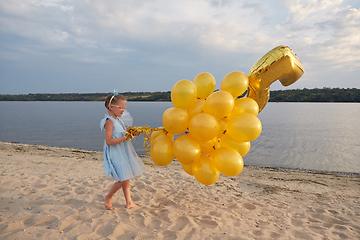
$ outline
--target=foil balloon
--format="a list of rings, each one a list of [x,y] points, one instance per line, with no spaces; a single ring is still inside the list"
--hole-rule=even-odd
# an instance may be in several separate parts
[[[259,107],[259,112],[264,108],[267,103],[269,99],[270,93],[270,85],[277,80],[279,80],[283,86],[288,86],[294,83],[303,75],[304,71],[302,64],[298,57],[292,51],[289,47],[285,46],[278,46],[267,53],[263,56],[253,65],[248,74],[249,82],[248,92],[247,97],[254,99],[258,103]]]

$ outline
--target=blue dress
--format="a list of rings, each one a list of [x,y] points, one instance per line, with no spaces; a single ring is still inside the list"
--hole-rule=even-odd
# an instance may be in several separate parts
[[[137,155],[130,141],[125,141],[118,144],[112,146],[108,146],[104,140],[104,164],[103,162],[104,172],[106,177],[115,179],[117,181],[124,181],[140,175],[146,170],[146,166]],[[113,127],[112,138],[119,138],[125,136],[126,131],[126,127],[121,118],[117,120],[112,117],[108,115],[105,115],[105,118],[101,120],[100,125],[101,130],[103,130],[107,119],[111,120],[113,123]]]

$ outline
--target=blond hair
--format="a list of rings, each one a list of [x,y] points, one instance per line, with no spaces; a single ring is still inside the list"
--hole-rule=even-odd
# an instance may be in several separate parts
[[[118,93],[115,97],[113,93],[112,93],[108,95],[105,100],[105,106],[108,110],[109,108],[111,103],[114,102],[122,101],[126,101],[125,97],[123,95],[119,94]]]

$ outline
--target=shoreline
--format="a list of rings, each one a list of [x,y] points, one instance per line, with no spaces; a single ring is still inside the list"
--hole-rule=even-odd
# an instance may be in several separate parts
[[[262,170],[270,171],[293,172],[305,173],[316,174],[322,174],[338,176],[349,177],[356,177],[354,178],[360,177],[360,172],[352,172],[338,171],[316,170],[300,168],[277,167],[267,166],[262,166],[250,165],[244,164],[244,168],[252,168]],[[39,148],[42,150],[52,151],[55,152],[56,150],[61,151],[69,151],[74,153],[95,154],[101,154],[101,162],[102,160],[102,151],[97,151],[82,149],[71,148],[65,147],[50,146],[33,144],[29,144],[17,142],[6,142],[0,141],[0,144],[5,145],[9,145],[21,147],[26,147],[30,149]],[[145,155],[137,155],[142,159],[149,158]],[[178,161],[174,160],[170,165]]]
[[[134,202],[141,207],[133,209],[125,209],[125,201],[121,191],[115,194],[113,201],[114,210],[105,210],[103,198],[115,181],[103,177],[102,160],[102,152],[36,145],[0,142],[0,164],[1,168],[0,187],[0,239],[7,239],[156,239],[360,239],[360,176],[356,174],[262,167],[246,166],[240,174],[234,177],[221,176],[217,182],[210,186],[204,186],[183,171],[179,163],[175,161],[164,167],[155,166],[142,175],[130,181],[131,193]],[[143,161],[150,165],[149,159],[141,157]]]

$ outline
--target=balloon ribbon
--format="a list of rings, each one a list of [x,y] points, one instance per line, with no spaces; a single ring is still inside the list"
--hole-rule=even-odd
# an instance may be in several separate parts
[[[150,157],[150,139],[152,131],[156,131],[160,130],[167,131],[162,127],[154,128],[150,128],[149,125],[144,125],[146,126],[132,126],[128,127],[126,133],[125,132],[125,137],[131,141],[132,141],[133,137],[138,136],[140,135],[138,134],[144,134],[144,141],[143,146],[145,154],[148,157]]]

